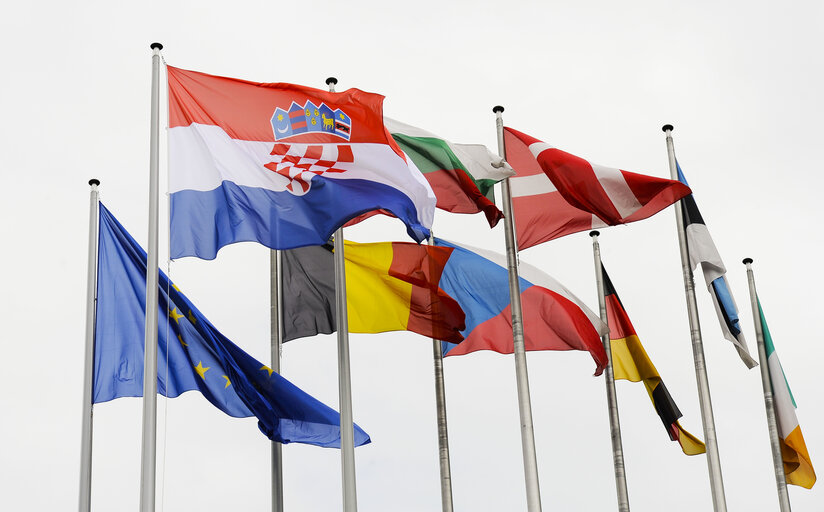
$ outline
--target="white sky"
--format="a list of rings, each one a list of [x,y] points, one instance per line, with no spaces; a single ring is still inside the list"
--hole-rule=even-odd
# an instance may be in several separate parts
[[[820,152],[823,78],[820,55],[824,5],[819,2],[477,2],[424,2],[399,4],[371,2],[17,2],[4,8],[0,29],[6,71],[0,85],[1,168],[9,193],[2,203],[4,364],[0,459],[0,502],[4,510],[70,510],[77,506],[89,178],[100,178],[102,200],[142,244],[146,242],[151,41],[163,42],[165,60],[178,67],[259,81],[281,81],[323,87],[326,76],[339,77],[338,91],[353,87],[386,94],[386,114],[458,142],[496,144],[492,105],[503,104],[506,124],[596,163],[668,177],[663,124],[672,122],[677,154],[724,260],[753,355],[755,339],[742,258],[752,256],[762,303],[798,406],[798,416],[815,466],[824,476],[824,414],[819,369],[824,350],[817,321],[824,306],[817,264],[822,242],[813,221],[822,215]],[[355,420],[371,434],[374,443],[355,451],[360,510],[440,510],[431,341],[410,333],[351,336]],[[603,379],[590,376],[595,366],[586,352],[528,354],[543,510],[584,511],[614,510],[616,504]],[[230,419],[194,392],[170,401],[159,400],[159,510],[268,510],[269,444],[252,419]],[[455,510],[525,510],[525,502],[513,359],[492,352],[445,360]],[[603,259],[641,339],[684,415],[681,425],[703,439],[672,208],[646,221],[601,232]],[[708,295],[699,285],[698,298],[729,510],[775,510],[777,502],[758,370],[747,371],[721,333]],[[630,500],[633,510],[711,510],[705,456],[687,457],[667,438],[641,384],[617,382]],[[171,264],[171,276],[221,331],[260,360],[269,359],[268,250],[251,243],[224,248],[215,261],[184,260]],[[135,510],[138,502],[141,400],[121,399],[95,407],[93,503],[95,510]],[[285,504],[288,512],[340,509],[339,451],[291,444],[285,448]],[[597,302],[589,237],[584,232],[525,251],[521,257],[555,276],[596,310]],[[284,376],[337,409],[336,339],[325,336],[289,343],[284,349]],[[503,225],[489,232],[482,215],[462,216],[437,212],[435,233],[454,240],[503,252]],[[374,219],[347,232],[356,241],[405,238],[399,221]],[[795,510],[822,509],[824,483],[810,491],[790,487]]]

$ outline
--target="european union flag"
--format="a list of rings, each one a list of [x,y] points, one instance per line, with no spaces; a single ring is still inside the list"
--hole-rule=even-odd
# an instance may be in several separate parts
[[[340,447],[340,414],[318,401],[243,351],[220,333],[168,279],[164,272],[159,274],[158,393],[171,398],[190,390],[198,390],[216,407],[232,417],[257,417],[260,430],[271,440],[284,443],[297,442],[326,447]],[[143,380],[146,268],[146,253],[101,203],[100,214],[94,383],[93,402],[98,403],[126,396],[142,396]],[[354,440],[356,447],[370,442],[369,436],[355,424]]]

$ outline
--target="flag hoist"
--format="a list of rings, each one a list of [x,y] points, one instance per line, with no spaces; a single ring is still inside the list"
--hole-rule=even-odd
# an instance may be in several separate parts
[[[142,449],[141,458],[140,508],[141,512],[153,512],[155,508],[156,466],[157,381],[158,294],[158,228],[159,206],[159,131],[160,55],[163,45],[159,43],[153,43],[149,46],[153,50],[152,63],[149,182],[149,214],[147,260],[145,337],[143,393]]]
[[[281,253],[277,250],[270,250],[270,325],[271,347],[271,366],[274,371],[281,375],[281,351],[283,336],[282,302]],[[273,441],[271,452],[272,512],[283,512],[284,508],[283,502],[282,447],[281,442]]]
[[[501,181],[502,191],[507,263],[509,276],[513,338],[513,352],[515,364],[520,421],[525,481],[527,500],[527,511],[532,512],[541,512],[541,502],[531,405],[524,337],[523,318],[518,272],[517,247],[515,237],[515,226],[513,217],[512,198],[509,177]],[[506,161],[506,152],[504,138],[504,127],[502,118],[503,106],[494,106],[493,111],[496,115],[497,136],[499,155]]]
[[[706,449],[713,508],[715,512],[727,512],[726,502],[712,406],[706,367],[692,271],[689,256],[680,200],[678,205],[675,209],[680,253],[690,329],[696,376]],[[673,125],[666,124],[662,129],[666,135],[666,143],[671,176],[672,180],[678,180],[677,166],[672,135]]]
[[[623,512],[630,512],[623,451],[613,367],[613,358],[610,343],[610,335],[607,333],[602,335],[602,340],[609,362],[606,368],[605,377],[608,411],[610,426],[611,439],[613,450],[613,461],[618,504],[618,511]],[[596,231],[591,231],[597,288],[601,320],[608,325],[608,319],[604,289],[603,271],[598,237],[600,233]]]

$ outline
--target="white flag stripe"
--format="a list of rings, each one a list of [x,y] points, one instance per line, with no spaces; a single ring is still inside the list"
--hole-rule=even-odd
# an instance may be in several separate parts
[[[790,392],[786,382],[785,376],[776,352],[774,350],[768,359],[768,365],[773,392],[776,414],[778,422],[779,435],[782,439],[786,439],[793,430],[799,425]]]
[[[627,217],[642,207],[642,206],[628,185],[624,177],[623,172],[618,169],[610,168],[596,164],[590,163],[595,175],[609,198],[622,218]]]
[[[693,223],[686,226],[686,233],[689,251],[691,269],[695,270],[701,264],[707,287],[716,279],[726,274],[726,269],[706,226],[703,224]]]
[[[513,197],[521,197],[545,194],[554,192],[557,193],[557,189],[549,178],[544,173],[527,176],[516,176],[510,178],[510,183],[511,193]]]
[[[529,145],[529,150],[537,160],[538,159],[538,155],[542,152],[548,149],[554,149],[554,147],[542,141],[538,141]]]

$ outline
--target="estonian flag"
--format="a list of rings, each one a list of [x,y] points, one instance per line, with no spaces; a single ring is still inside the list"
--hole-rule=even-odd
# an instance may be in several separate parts
[[[729,289],[728,283],[725,276],[726,269],[714,244],[696,204],[694,198],[692,194],[684,197],[681,201],[681,205],[691,268],[695,270],[700,262],[707,286],[714,303],[724,337],[734,344],[742,361],[750,368],[755,367],[758,363],[750,356],[744,336],[740,325],[738,309]],[[679,165],[677,163],[678,177],[681,182],[688,185]]]

